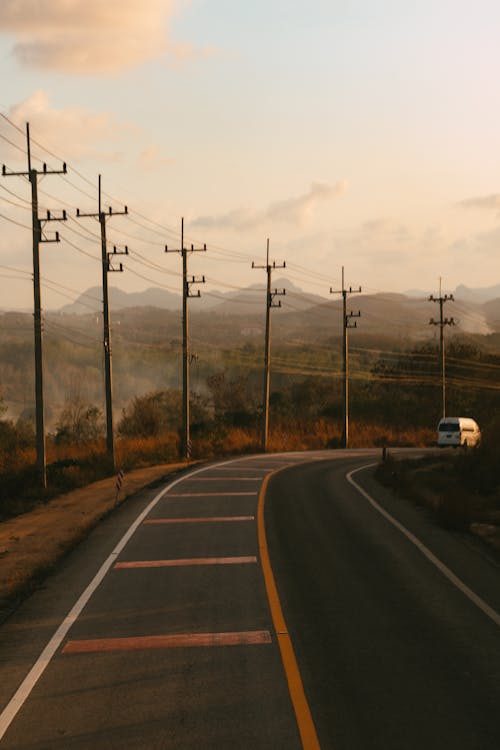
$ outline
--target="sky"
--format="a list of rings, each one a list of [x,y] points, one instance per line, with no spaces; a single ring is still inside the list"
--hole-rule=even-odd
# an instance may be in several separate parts
[[[130,213],[106,220],[109,248],[129,246],[123,272],[110,275],[110,284],[131,292],[158,285],[180,293],[181,257],[163,251],[180,247],[180,224],[184,216],[186,243],[208,248],[189,257],[189,273],[207,278],[202,292],[210,294],[264,282],[265,273],[250,266],[264,263],[268,237],[271,261],[286,262],[286,277],[306,291],[329,296],[330,288],[338,289],[344,265],[346,283],[369,292],[439,291],[453,291],[458,284],[484,288],[500,282],[500,100],[497,93],[500,70],[500,5],[494,0],[253,0],[65,0],[2,0],[0,7],[0,161],[9,173],[27,171],[26,122],[30,127],[32,166],[57,171],[67,162],[67,175],[39,175],[39,215],[67,209],[67,222],[43,224],[47,240],[58,230],[62,241],[40,245],[43,309],[56,309],[101,283],[99,225],[96,218],[76,218],[76,207],[85,213],[96,212],[98,175],[102,175],[103,207]],[[32,306],[31,192],[26,176],[0,176],[0,309]]]

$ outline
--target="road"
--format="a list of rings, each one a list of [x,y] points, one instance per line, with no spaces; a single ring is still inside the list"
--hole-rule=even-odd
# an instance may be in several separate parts
[[[0,628],[0,749],[133,748],[235,748],[322,749],[409,748],[499,749],[500,731],[496,712],[500,697],[500,594],[498,565],[463,537],[438,530],[421,511],[388,495],[373,482],[370,468],[348,476],[350,472],[372,462],[375,452],[331,452],[294,454],[246,457],[199,468],[160,489],[150,489],[128,502],[95,530],[31,598]]]
[[[500,567],[461,536],[437,528],[425,513],[382,492],[366,471],[352,476],[372,497],[383,498],[380,507],[426,546],[420,549],[345,479],[349,461],[312,464],[280,474],[270,483],[266,503],[267,532],[275,576],[280,584],[280,595],[322,748],[341,750],[433,749],[480,750],[500,748],[500,585]],[[488,603],[494,611],[486,613],[479,607]],[[480,595],[479,601],[470,601],[474,594]],[[351,469],[360,463],[353,460]]]

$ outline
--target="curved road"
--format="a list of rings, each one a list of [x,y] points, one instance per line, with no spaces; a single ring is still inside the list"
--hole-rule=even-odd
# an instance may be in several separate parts
[[[245,457],[196,469],[161,489],[149,489],[126,503],[96,529],[30,599],[0,629],[0,748],[46,749],[69,748],[222,749],[409,748],[499,749],[500,731],[496,712],[500,697],[500,598],[498,565],[460,536],[442,532],[411,506],[391,498],[372,481],[370,468],[346,477],[348,473],[373,461],[373,450]]]
[[[500,748],[500,566],[462,536],[441,530],[424,513],[384,492],[372,479],[369,471],[355,473],[352,478],[368,495],[363,495],[346,478],[346,470],[359,466],[359,460],[308,464],[277,475],[270,484],[266,502],[267,532],[274,572],[279,584],[281,599],[322,748],[341,750],[424,750],[448,748],[455,750],[492,750]]]

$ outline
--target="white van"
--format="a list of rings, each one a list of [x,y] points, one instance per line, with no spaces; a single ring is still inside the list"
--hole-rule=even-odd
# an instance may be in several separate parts
[[[437,440],[438,447],[451,446],[455,447],[459,446],[472,447],[478,445],[481,439],[481,433],[478,425],[473,419],[464,417],[447,417],[440,420],[438,425]]]

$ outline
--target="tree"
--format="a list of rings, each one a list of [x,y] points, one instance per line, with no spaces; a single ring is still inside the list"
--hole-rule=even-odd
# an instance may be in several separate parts
[[[0,451],[4,453],[11,453],[34,445],[35,437],[33,426],[31,422],[23,419],[18,419],[16,423],[13,420],[0,418]],[[0,394],[0,417],[8,411],[3,398]]]
[[[86,445],[94,442],[103,436],[104,432],[104,423],[102,411],[96,405],[86,404],[79,400],[75,401],[67,400],[56,427],[55,442],[59,444],[67,444]]]
[[[210,392],[215,418],[235,426],[246,426],[254,421],[257,410],[257,399],[256,394],[247,377],[239,376],[231,380],[227,378],[226,372],[222,371],[207,378],[207,386]]]
[[[161,391],[154,391],[141,396],[134,397],[131,403],[122,412],[122,417],[118,425],[118,433],[123,436],[149,437],[172,431],[178,431],[182,422],[182,395],[180,390],[169,389]],[[206,421],[207,413],[200,398],[191,393],[191,415],[193,423]]]

